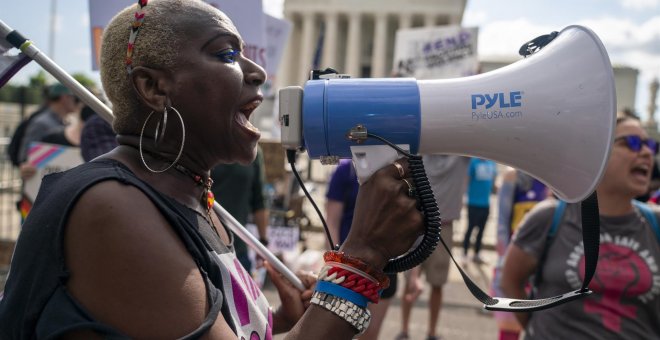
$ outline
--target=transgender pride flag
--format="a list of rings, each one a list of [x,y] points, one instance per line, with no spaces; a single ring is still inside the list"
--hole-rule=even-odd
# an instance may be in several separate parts
[[[18,52],[18,50],[14,49],[8,41],[4,38],[0,38],[0,87],[4,86],[9,80],[14,75],[24,66],[32,60],[29,57],[22,53],[11,53],[12,50]]]
[[[28,153],[28,162],[33,166],[38,169],[42,168],[52,160],[57,157],[69,148],[56,145],[37,143],[32,143],[29,148]]]

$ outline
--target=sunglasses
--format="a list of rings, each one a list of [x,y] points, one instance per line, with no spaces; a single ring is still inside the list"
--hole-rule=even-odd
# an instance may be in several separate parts
[[[658,141],[651,138],[647,139],[643,139],[639,136],[635,135],[630,135],[626,136],[616,137],[613,141],[624,140],[627,147],[632,151],[636,152],[640,152],[643,146],[646,145],[651,150],[654,155],[658,155],[659,147]]]

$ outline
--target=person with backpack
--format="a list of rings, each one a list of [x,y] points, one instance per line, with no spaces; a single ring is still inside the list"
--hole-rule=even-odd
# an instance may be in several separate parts
[[[20,145],[16,159],[20,169],[21,177],[24,181],[30,178],[36,173],[36,169],[31,165],[26,162],[28,157],[28,151],[31,143],[40,141],[46,136],[55,133],[60,132],[64,130],[64,119],[70,113],[76,110],[77,100],[70,90],[61,84],[58,83],[50,86],[47,90],[47,102],[44,110],[31,116],[25,126],[24,134],[20,140]]]
[[[525,339],[660,339],[660,231],[657,226],[660,215],[660,208],[633,201],[635,197],[648,191],[654,156],[658,153],[658,142],[650,138],[637,119],[630,117],[619,117],[617,121],[611,154],[603,177],[597,188],[600,217],[600,238],[599,259],[594,277],[589,286],[593,293],[585,298],[537,312],[515,314],[525,330]],[[525,286],[535,275],[533,291],[536,299],[556,296],[567,291],[580,289],[584,275],[585,262],[582,238],[581,213],[580,204],[565,204],[555,200],[547,200],[538,204],[526,215],[507,250],[501,285],[506,297],[527,298]]]
[[[45,137],[63,134],[65,128],[64,119],[70,113],[76,110],[77,102],[76,98],[69,89],[59,83],[57,83],[48,87],[44,92],[45,104],[23,121],[17,126],[7,147],[7,153],[13,165],[19,168],[21,178],[24,183],[35,175],[37,171],[36,167],[27,162],[30,143],[43,141]],[[26,195],[22,194],[20,198],[16,203],[16,207],[20,214],[23,221],[32,207],[32,202]]]

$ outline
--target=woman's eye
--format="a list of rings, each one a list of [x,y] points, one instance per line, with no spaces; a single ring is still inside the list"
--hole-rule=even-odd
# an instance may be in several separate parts
[[[227,49],[218,53],[217,56],[222,62],[227,63],[233,63],[235,62],[237,57],[240,53],[240,51],[232,49]]]

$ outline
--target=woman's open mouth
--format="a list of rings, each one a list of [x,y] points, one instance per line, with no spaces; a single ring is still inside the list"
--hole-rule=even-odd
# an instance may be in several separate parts
[[[259,129],[249,122],[249,118],[254,110],[261,104],[262,100],[260,99],[255,99],[247,104],[240,107],[239,112],[235,115],[235,119],[238,124],[246,130],[255,134],[260,135]]]

